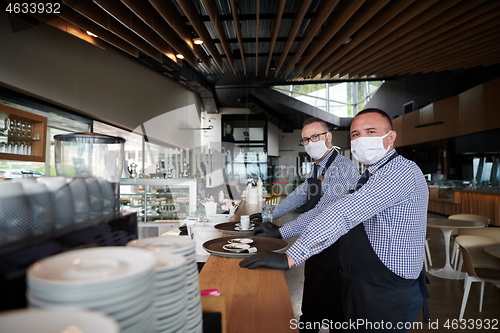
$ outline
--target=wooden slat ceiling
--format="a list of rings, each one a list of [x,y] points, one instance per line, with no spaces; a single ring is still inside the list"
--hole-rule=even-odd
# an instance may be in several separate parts
[[[359,79],[392,78],[408,74],[448,71],[500,64],[500,0],[218,0],[62,0],[62,14],[32,14],[38,19],[77,35],[77,29],[94,32],[98,37],[87,40],[101,47],[111,45],[139,59],[147,58],[158,64],[187,66],[200,75],[211,85],[212,89],[272,86],[278,84]],[[193,44],[193,37],[201,37],[204,42],[202,46]],[[3,0],[8,3],[19,3],[27,1]],[[174,56],[179,53],[185,57],[183,61]]]
[[[215,86],[280,81],[315,80],[341,78],[383,77],[415,73],[449,70],[500,63],[498,44],[500,36],[500,0],[494,0],[369,0],[148,0],[63,0],[62,19],[85,30],[90,30],[104,41],[130,54],[136,55],[140,52],[162,63],[164,55],[176,62],[175,53],[184,54],[184,62],[201,73]],[[195,46],[191,39],[198,36],[205,42],[202,46]]]

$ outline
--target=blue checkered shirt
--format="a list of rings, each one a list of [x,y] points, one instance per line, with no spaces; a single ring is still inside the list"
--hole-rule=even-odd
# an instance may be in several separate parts
[[[378,169],[395,151],[395,149],[378,162],[368,168],[372,175],[366,183],[357,191],[342,198],[329,206],[311,221],[304,221],[305,226],[299,226],[300,238],[285,252],[294,260],[296,265],[327,248],[359,223],[363,223],[369,240],[375,252],[382,262],[393,272],[399,276],[408,279],[416,279],[422,270],[427,219],[428,189],[424,176],[418,166],[413,162],[401,156],[397,156],[382,168]]]
[[[323,192],[323,196],[316,206],[317,210],[307,212],[301,215],[310,214],[318,215],[320,207],[325,207],[336,201],[341,197],[347,194],[349,190],[357,181],[359,177],[359,173],[351,160],[339,154],[333,161],[327,170],[321,183]],[[273,220],[283,216],[306,203],[308,195],[308,182],[307,179],[301,184],[274,209],[273,216]],[[318,166],[317,176],[321,174],[329,158],[334,150],[333,150],[321,160]],[[312,168],[308,178],[313,176],[313,172],[314,168]],[[292,235],[287,238],[299,235]]]

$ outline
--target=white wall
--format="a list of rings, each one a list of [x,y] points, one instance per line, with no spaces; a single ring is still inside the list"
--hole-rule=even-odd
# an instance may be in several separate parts
[[[4,13],[0,13],[0,85],[22,92],[29,95],[95,118],[131,129],[139,128],[141,123],[156,129],[161,128],[161,139],[185,147],[200,145],[200,133],[184,131],[184,135],[180,136],[176,130],[181,125],[200,127],[199,115],[202,105],[198,95],[179,84],[141,64],[128,56],[110,47],[104,50],[43,23],[39,28],[31,28],[13,33],[8,18]],[[174,123],[170,121],[180,115],[180,119]]]

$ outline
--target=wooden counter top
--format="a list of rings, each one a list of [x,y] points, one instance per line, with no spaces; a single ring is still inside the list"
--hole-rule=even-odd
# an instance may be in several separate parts
[[[236,332],[240,333],[271,332],[275,333],[295,331],[290,328],[290,321],[295,318],[285,278],[284,271],[261,268],[251,270],[239,267],[240,258],[225,258],[211,255],[206,262],[199,275],[200,290],[217,288],[225,298],[226,306],[226,332],[231,333]],[[248,215],[261,211],[261,205],[247,205],[244,200],[235,214],[233,221],[239,220],[239,215]]]
[[[461,189],[455,189],[456,192],[466,193],[477,194],[485,195],[500,196],[500,192],[490,191],[475,190]]]

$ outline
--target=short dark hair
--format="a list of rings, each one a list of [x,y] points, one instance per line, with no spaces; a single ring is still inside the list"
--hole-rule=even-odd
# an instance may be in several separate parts
[[[323,127],[329,131],[330,131],[328,124],[323,120],[319,118],[315,117],[312,117],[307,119],[303,122],[303,126],[301,127],[305,127],[305,126],[316,122],[322,124]]]
[[[369,113],[376,113],[380,115],[387,120],[390,126],[390,129],[393,130],[392,120],[386,112],[380,109],[374,108],[369,108],[361,111],[356,114],[355,118],[358,116]]]

